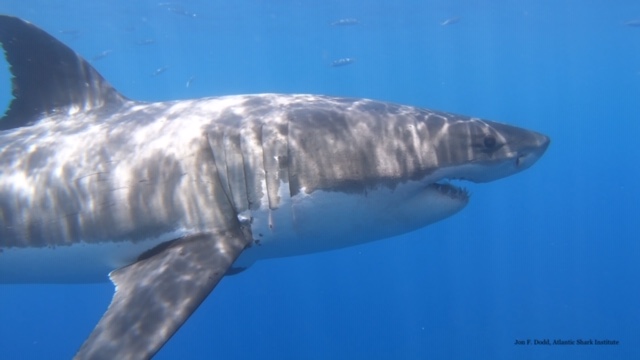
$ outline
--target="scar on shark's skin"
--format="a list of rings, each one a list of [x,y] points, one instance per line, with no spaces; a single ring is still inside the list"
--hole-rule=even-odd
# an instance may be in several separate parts
[[[13,99],[0,124],[0,283],[87,283],[111,280],[116,288],[112,302],[74,359],[149,359],[164,345],[226,274],[238,274],[259,260],[333,250],[408,233],[456,214],[471,200],[460,181],[487,182],[516,174],[532,166],[544,153],[551,140],[545,135],[513,126],[473,117],[377,101],[304,94],[253,94],[151,103],[130,100],[118,92],[84,59],[50,35],[25,20],[0,15],[0,39],[13,76]],[[191,18],[196,15],[165,3],[168,10]],[[355,25],[355,19],[342,19],[335,26]],[[350,64],[352,58],[339,59],[334,66]],[[153,75],[168,69],[162,66]]]

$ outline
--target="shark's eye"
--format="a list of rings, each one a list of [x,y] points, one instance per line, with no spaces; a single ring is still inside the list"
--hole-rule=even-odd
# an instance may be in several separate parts
[[[487,135],[484,139],[484,146],[488,149],[493,149],[496,145],[496,141],[495,137],[491,135]]]

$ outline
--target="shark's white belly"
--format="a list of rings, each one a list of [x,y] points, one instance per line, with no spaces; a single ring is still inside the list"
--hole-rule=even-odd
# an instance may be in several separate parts
[[[448,194],[436,185],[425,186],[423,182],[406,182],[394,188],[383,187],[360,193],[317,191],[310,194],[301,193],[289,198],[286,184],[281,185],[279,193],[282,206],[274,210],[268,208],[265,201],[260,210],[239,215],[242,221],[251,218],[251,229],[255,240],[252,247],[244,251],[234,264],[234,268],[244,268],[261,259],[291,256],[337,249],[404,234],[445,218],[462,209],[467,202],[456,198],[454,194]]]

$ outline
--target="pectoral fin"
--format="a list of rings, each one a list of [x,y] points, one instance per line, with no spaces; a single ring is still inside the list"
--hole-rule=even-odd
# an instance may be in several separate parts
[[[196,235],[178,239],[165,246],[142,255],[140,260],[130,265],[112,272],[110,276],[116,287],[116,292],[108,309],[76,355],[74,359],[136,359],[148,359],[154,355],[188,318],[218,283],[233,262],[243,250],[247,242],[247,238],[238,227],[237,231],[213,234],[209,233]]]

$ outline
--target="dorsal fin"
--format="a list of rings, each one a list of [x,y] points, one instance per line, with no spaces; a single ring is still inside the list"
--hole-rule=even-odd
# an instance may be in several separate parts
[[[50,35],[30,23],[14,17],[0,15],[0,38],[12,75],[12,92],[14,97],[5,115],[0,121],[0,130],[4,130],[31,125],[43,116],[59,111],[68,111],[72,109],[80,111],[93,109],[107,105],[118,105],[127,100],[115,90],[89,63],[68,47]]]

